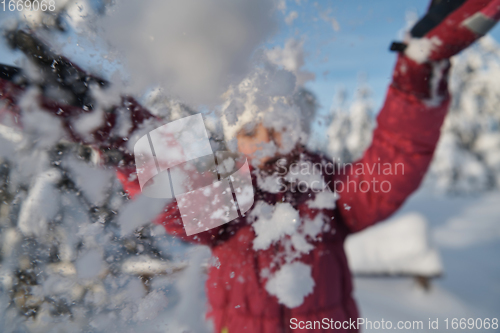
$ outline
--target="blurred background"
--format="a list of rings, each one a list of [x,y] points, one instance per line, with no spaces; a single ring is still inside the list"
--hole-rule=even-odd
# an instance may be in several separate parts
[[[391,41],[402,40],[405,30],[426,12],[426,1],[365,1],[257,0],[253,2],[213,0],[206,2],[191,0],[180,3],[154,1],[56,0],[54,11],[0,10],[0,21],[3,33],[17,29],[30,30],[57,53],[62,54],[82,68],[112,83],[116,92],[131,94],[162,119],[171,120],[202,111],[213,140],[220,142],[220,97],[230,85],[239,82],[265,61],[295,74],[294,99],[313,113],[308,147],[346,163],[359,157],[370,142],[377,112],[381,108],[396,56],[388,51]],[[166,235],[162,227],[149,224],[130,212],[149,210],[148,204],[129,202],[112,170],[99,165],[99,155],[90,147],[59,140],[57,127],[40,115],[22,130],[17,130],[4,118],[0,130],[0,205],[0,325],[4,332],[91,332],[134,331],[140,328],[153,332],[204,332],[204,275],[207,265],[218,265],[206,249],[189,245]],[[495,28],[475,45],[454,58],[450,84],[453,99],[434,160],[422,186],[393,218],[347,239],[346,248],[355,279],[355,293],[362,316],[371,320],[420,320],[454,318],[499,318],[500,302],[500,70],[500,27]],[[0,64],[24,68],[33,78],[37,75],[24,54],[2,38],[0,45]]]

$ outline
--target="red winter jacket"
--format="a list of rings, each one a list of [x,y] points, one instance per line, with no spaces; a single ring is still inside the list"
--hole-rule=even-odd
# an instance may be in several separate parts
[[[329,226],[314,243],[314,249],[300,257],[300,261],[311,266],[315,285],[312,293],[307,296],[302,304],[295,308],[287,308],[265,290],[266,278],[261,276],[262,270],[269,267],[282,246],[278,244],[266,250],[254,251],[252,245],[255,235],[252,225],[244,217],[217,228],[192,236],[186,236],[176,203],[169,205],[155,222],[163,224],[167,232],[190,242],[208,245],[221,266],[209,268],[206,288],[210,309],[208,317],[213,319],[216,332],[239,332],[263,333],[291,332],[300,321],[321,321],[325,318],[345,322],[344,328],[335,330],[341,332],[358,332],[350,323],[358,319],[358,312],[352,296],[352,280],[344,250],[344,240],[349,233],[359,231],[391,215],[419,185],[431,161],[440,133],[440,129],[447,111],[449,98],[444,86],[441,102],[436,106],[430,106],[414,95],[404,91],[408,86],[396,84],[398,80],[389,88],[385,103],[377,119],[378,125],[374,133],[372,143],[360,160],[333,175],[323,174],[324,179],[332,191],[336,180],[349,187],[342,189],[337,187],[340,197],[334,210],[311,209],[308,205],[309,196],[299,193],[271,194],[259,189],[254,176],[255,202],[262,200],[271,203],[286,200],[298,211],[301,217],[312,219],[321,212]],[[140,192],[137,181],[129,181],[129,172],[122,169],[118,174],[126,190],[133,195]],[[316,162],[328,162],[324,156],[303,152],[304,159]],[[312,329],[294,329],[293,332],[321,332],[333,330]],[[359,162],[366,166],[364,174],[359,173]],[[393,173],[383,171],[390,163]]]

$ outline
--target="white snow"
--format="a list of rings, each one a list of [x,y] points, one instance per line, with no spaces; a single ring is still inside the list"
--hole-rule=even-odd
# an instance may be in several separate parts
[[[498,257],[500,246],[500,237],[498,219],[500,215],[500,193],[496,192],[473,197],[448,197],[433,192],[432,187],[424,187],[411,197],[393,219],[399,220],[417,211],[428,221],[430,239],[440,254],[443,271],[442,277],[432,280],[429,291],[424,290],[411,278],[390,278],[386,279],[361,277],[355,278],[355,295],[360,311],[360,315],[370,320],[390,320],[394,323],[400,320],[423,320],[424,328],[418,332],[437,332],[428,328],[428,320],[439,318],[439,331],[444,330],[444,319],[449,318],[498,318],[498,310],[500,306],[500,264]],[[366,332],[381,332],[372,328],[362,330]],[[484,329],[474,329],[475,332],[492,332]],[[394,330],[403,332],[408,330]]]
[[[306,239],[303,234],[295,233],[291,236],[291,242],[295,250],[299,253],[307,253],[314,249],[314,247],[312,244],[308,243]]]
[[[159,83],[168,88],[172,95],[179,96],[185,101],[208,104],[220,101],[220,96],[234,80],[241,80],[250,68],[252,54],[256,49],[275,29],[275,20],[270,14],[273,10],[273,1],[262,0],[229,2],[224,0],[168,2],[157,0],[138,1],[129,0],[116,3],[97,25],[102,26],[102,34],[116,49],[115,53],[124,60],[131,75],[131,83],[136,90],[142,91],[146,88]]]
[[[303,225],[303,234],[308,236],[314,239],[323,231],[327,231],[329,230],[324,230],[326,226],[328,226],[325,222],[326,217],[321,213],[318,213],[313,220],[307,219],[305,219],[305,221]]]
[[[332,159],[334,163],[344,163],[351,162],[361,157],[365,150],[372,141],[372,131],[375,126],[373,104],[371,97],[371,90],[366,83],[362,81],[356,91],[353,101],[347,104],[347,93],[344,89],[339,89],[334,97],[333,105],[330,110],[329,122],[326,129],[327,139],[322,138],[320,142],[313,143],[320,147]],[[319,140],[316,136],[314,140]]]
[[[304,88],[304,84],[314,78],[313,74],[304,70],[304,59],[303,42],[295,39],[289,39],[282,48],[278,47],[265,51],[265,57],[260,58],[256,66],[238,83],[232,84],[224,95],[224,102],[222,106],[222,123],[226,140],[231,140],[245,126],[250,126],[261,123],[268,128],[274,129],[282,133],[280,153],[288,154],[298,143],[305,143],[310,129],[310,123],[316,112],[315,97]],[[270,145],[266,145],[261,152],[269,156],[274,156],[275,152]]]
[[[24,21],[32,28],[37,28],[41,26],[52,26],[56,25],[56,17],[64,11],[65,21],[75,29],[79,30],[85,27],[84,21],[92,16],[93,12],[91,4],[86,0],[54,0],[37,4],[36,2],[30,6],[24,5],[22,10],[15,10],[18,12],[20,19]],[[48,7],[44,10],[40,9],[45,5]],[[54,5],[50,9],[48,5]]]
[[[118,223],[121,229],[121,235],[124,236],[132,232],[136,229],[149,223],[158,215],[171,200],[172,199],[155,199],[149,198],[143,195],[138,195],[134,200],[127,203],[121,211],[118,217]]]
[[[282,47],[276,47],[266,52],[266,55],[271,62],[279,66],[283,66],[284,69],[293,73],[297,79],[297,85],[302,86],[307,82],[315,79],[314,73],[307,71],[303,69],[305,62],[304,41],[291,38],[284,43],[286,44]],[[289,17],[292,22],[299,15],[294,15],[292,11]]]
[[[186,263],[172,263],[158,259],[154,259],[147,255],[140,255],[142,256],[133,257],[128,259],[123,262],[122,266],[122,270],[124,273],[138,275],[138,276],[143,274],[148,275],[169,274],[175,271],[181,270],[187,266]]]
[[[80,279],[89,279],[97,277],[102,270],[102,252],[95,250],[89,250],[89,251],[79,256],[78,260],[76,262],[76,268],[77,274]]]
[[[288,203],[277,203],[274,210],[271,217],[272,218],[260,217],[252,225],[256,234],[256,236],[253,242],[253,250],[265,250],[272,244],[278,241],[284,236],[293,234],[296,230],[299,224],[300,220],[298,212]]]
[[[14,155],[17,149],[21,143],[23,138],[21,134],[17,131],[9,127],[0,124],[0,158],[7,158]]]
[[[284,180],[288,181],[288,182],[297,184],[297,185],[301,191],[305,190],[305,186],[317,193],[327,187],[325,181],[321,172],[318,168],[315,168],[314,164],[309,161],[299,160],[298,162],[291,164],[288,173],[284,176]],[[322,194],[319,200],[331,200],[332,198],[327,199],[327,195]]]
[[[60,2],[67,2],[64,4],[67,8],[66,15],[70,24],[77,30],[85,30],[85,25],[86,19],[91,17],[93,13],[92,6],[90,2],[86,0],[68,1],[58,1],[57,5],[61,6]],[[55,8],[61,8],[60,6]]]
[[[50,169],[37,177],[27,197],[23,203],[19,215],[18,226],[21,232],[27,236],[43,236],[47,231],[47,224],[55,217],[59,210],[60,193],[55,187],[61,176],[59,170],[55,169]]]
[[[107,170],[101,167],[93,167],[87,163],[73,157],[69,157],[63,161],[62,165],[67,168],[72,178],[75,182],[77,187],[81,189],[87,201],[92,205],[99,206],[103,204],[109,195],[109,194],[115,175],[112,170]]]
[[[168,300],[165,294],[161,291],[157,290],[153,290],[153,291],[149,293],[139,302],[137,311],[134,315],[135,320],[140,321],[146,321],[155,319],[163,310],[167,306]]]
[[[442,44],[441,40],[435,36],[430,39],[425,37],[421,38],[410,38],[406,41],[407,47],[405,50],[405,55],[420,64],[428,61],[429,57],[434,49]]]
[[[219,174],[223,174],[231,172],[234,168],[236,164],[234,159],[230,157],[229,157],[225,159],[218,165],[218,172]]]
[[[453,98],[448,116],[443,127],[443,132],[431,168],[430,178],[437,186],[441,190],[454,193],[472,193],[486,190],[492,188],[499,188],[500,182],[500,140],[498,134],[498,124],[500,124],[500,115],[498,108],[500,100],[498,92],[500,88],[500,46],[489,36],[485,36],[471,47],[452,59],[453,64],[450,79],[450,88]]]
[[[436,107],[440,105],[444,99],[445,96],[439,95],[439,89],[440,85],[443,80],[445,75],[445,71],[449,65],[449,59],[445,59],[440,61],[434,62],[432,64],[432,77],[430,81],[430,98],[424,101],[428,106],[432,107]]]
[[[500,195],[497,193],[487,195],[479,202],[473,205],[463,207],[460,214],[449,219],[446,222],[435,228],[434,233],[434,239],[439,246],[447,248],[454,248],[456,249],[473,247],[481,244],[500,240],[500,229],[498,204],[500,201]]]
[[[308,201],[308,205],[310,208],[323,209],[334,209],[336,206],[336,202],[338,198],[338,194],[334,192],[323,191],[316,194],[314,200],[312,200]]]
[[[206,247],[198,246],[191,249],[189,253],[190,266],[182,274],[177,281],[177,287],[180,293],[180,301],[173,313],[175,320],[179,325],[178,332],[189,331],[200,333],[206,333],[210,332],[210,327],[203,316],[206,311],[206,306],[201,297],[204,293],[204,284],[206,277],[202,271],[202,263],[210,258],[210,250]]]
[[[487,188],[488,183],[486,166],[480,162],[477,156],[472,152],[462,149],[459,139],[451,132],[444,132],[441,137],[436,151],[434,160],[431,166],[431,173],[429,178],[434,178],[436,187],[445,190],[465,192],[473,192],[479,189]]]
[[[22,323],[6,292],[0,295],[0,321],[25,332],[74,331],[82,327],[96,331],[117,332],[135,331],[210,332],[210,326],[204,319],[206,304],[203,285],[206,277],[203,263],[210,253],[205,247],[191,252],[186,270],[176,276],[169,274],[184,264],[173,264],[141,254],[146,248],[141,242],[148,238],[146,225],[163,210],[167,201],[138,197],[121,208],[121,199],[113,208],[119,211],[118,219],[106,222],[103,216],[93,223],[79,193],[58,191],[56,185],[60,179],[59,171],[49,168],[49,150],[63,135],[60,120],[38,109],[36,90],[29,90],[22,102],[24,127],[22,135],[0,131],[13,145],[2,151],[2,155],[13,160],[11,184],[29,186],[25,199],[23,186],[15,195],[21,210],[17,226],[4,227],[14,212],[6,218],[2,207],[2,261],[0,277],[5,292],[11,289],[16,278],[12,273],[17,266],[30,267],[29,259],[15,256],[24,236],[47,236],[49,222],[56,222],[49,236],[35,239],[45,246],[57,244],[59,262],[40,266],[45,271],[38,276],[42,285],[31,287],[30,303],[41,304],[37,317]],[[296,101],[297,93],[313,76],[303,69],[304,61],[303,41],[289,39],[284,46],[262,52],[264,58],[254,70],[249,70],[250,55],[274,28],[268,15],[271,4],[261,1],[230,3],[220,0],[201,4],[190,0],[180,3],[164,3],[159,0],[134,3],[128,0],[117,11],[109,36],[125,49],[134,74],[144,78],[132,82],[141,84],[163,79],[191,102],[220,100],[220,94],[226,90],[224,114],[231,125],[242,119],[246,110],[257,113],[267,126],[284,131],[285,152],[303,140],[304,115],[311,116],[312,107],[304,112]],[[498,193],[484,195],[477,199],[433,197],[427,193],[412,197],[398,217],[349,238],[345,246],[354,273],[435,275],[443,272],[443,278],[433,281],[430,291],[425,292],[408,279],[355,279],[356,291],[362,315],[372,319],[421,320],[432,317],[472,317],[497,316],[496,309],[500,308],[499,224]],[[457,118],[452,115],[438,152],[440,179],[449,182],[452,175],[466,184],[458,189],[486,188],[490,174],[497,177],[500,167],[499,141],[491,129],[498,116],[499,65],[488,57],[498,52],[496,45],[483,38],[482,52],[469,54],[456,75],[469,79],[459,95]],[[268,280],[264,288],[286,306],[297,307],[314,289],[311,267],[301,262],[299,257],[312,250],[320,233],[329,229],[329,218],[320,213],[313,219],[300,220],[297,211],[288,203],[269,204],[258,202],[250,215],[256,235],[253,248],[261,251],[280,241],[286,250],[275,257],[285,263],[271,275],[272,268],[265,268],[259,273]],[[330,151],[334,157],[355,159],[369,143],[373,122],[369,88],[362,85],[359,94],[343,115],[336,118],[329,131]],[[97,170],[78,160],[65,159],[61,167],[69,169],[68,175],[91,205],[110,205],[108,193],[114,191],[107,171]],[[86,136],[101,124],[106,104],[116,102],[116,95],[100,95],[98,91],[99,108],[76,121],[76,130]],[[425,61],[439,40],[421,40],[410,44],[407,53],[418,61]],[[73,305],[71,316],[63,314],[54,319],[51,304],[41,301],[45,295]],[[324,191],[307,203],[312,208],[334,208],[336,196]],[[129,110],[121,110],[115,134],[122,137],[130,130]],[[128,140],[131,148],[138,137],[158,126],[156,120],[149,120]],[[258,178],[263,188],[275,193],[278,177]],[[160,250],[178,257],[186,245],[169,245],[162,245]],[[137,276],[168,273],[166,277],[154,277],[147,289]],[[116,247],[119,243],[137,252],[124,259]],[[73,7],[69,15],[79,21],[86,13],[85,8]],[[457,127],[464,138],[474,137],[476,141],[462,142],[449,134]],[[319,178],[299,174],[286,179],[311,182]],[[176,118],[186,111],[174,103],[169,105]],[[164,234],[154,231],[154,242],[168,243]],[[275,154],[278,148],[270,144],[264,147],[262,154]],[[116,268],[126,274],[106,274],[107,270]],[[145,239],[131,233],[138,229],[144,231]],[[225,269],[218,260],[213,261],[217,269]],[[465,146],[475,148],[465,153],[459,149]],[[123,20],[121,14],[133,14],[131,19]],[[244,282],[244,278],[233,272],[232,276]],[[90,319],[83,305],[92,309]],[[473,69],[471,76],[465,77],[466,69]],[[16,151],[22,142],[26,151]],[[291,24],[296,16],[292,13],[288,20]],[[328,15],[322,18],[335,24]],[[220,29],[228,24],[235,29]],[[218,36],[215,42],[206,36]]]
[[[21,130],[17,130],[12,127],[10,127],[0,124],[0,136],[5,140],[12,143],[17,143],[21,142],[22,138]]]
[[[276,174],[268,175],[261,175],[259,172],[257,175],[257,183],[259,188],[264,191],[271,193],[279,193],[282,188],[281,184],[282,182],[282,177]]]
[[[47,112],[43,111],[38,104],[39,92],[37,88],[29,88],[22,97],[19,104],[22,109],[23,138],[24,136],[27,145],[33,145],[42,148],[48,148],[52,146],[63,137],[64,133],[62,126],[61,120]]]
[[[298,307],[302,304],[305,297],[313,292],[315,283],[311,275],[312,270],[310,266],[298,261],[292,263],[283,265],[267,282],[265,287],[268,293],[277,297],[279,302],[290,308]]]
[[[85,140],[90,140],[90,135],[96,130],[104,125],[104,111],[99,108],[87,113],[83,114],[74,121],[73,126],[76,132],[82,136]]]
[[[348,237],[345,244],[346,253],[351,268],[354,273],[367,274],[409,275],[434,276],[442,274],[442,264],[438,253],[429,240],[427,222],[423,216],[417,213],[409,213],[397,218],[384,222]]]
[[[232,139],[245,126],[253,126],[261,122],[265,127],[280,131],[282,135],[281,141],[284,146],[280,148],[287,154],[302,137],[302,110],[296,104],[291,103],[293,95],[296,90],[296,77],[292,72],[282,69],[268,61],[263,63],[261,67],[257,67],[245,78],[240,83],[232,85],[224,95],[226,101],[222,106],[222,122],[226,140]],[[270,156],[275,153],[269,144],[263,146],[262,152]]]

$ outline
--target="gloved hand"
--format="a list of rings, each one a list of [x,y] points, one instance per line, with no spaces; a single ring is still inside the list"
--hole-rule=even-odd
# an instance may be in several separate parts
[[[391,50],[400,52],[394,72],[392,86],[398,89],[412,94],[419,98],[438,104],[447,94],[447,78],[449,70],[449,58],[463,50],[485,34],[495,25],[500,18],[500,0],[432,0],[427,13],[410,31],[403,43],[395,43],[391,44]]]

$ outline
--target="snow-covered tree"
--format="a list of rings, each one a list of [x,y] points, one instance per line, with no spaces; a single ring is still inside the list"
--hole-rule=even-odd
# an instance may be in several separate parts
[[[500,187],[500,47],[494,39],[489,36],[485,36],[472,47],[453,59],[453,67],[450,79],[450,88],[452,95],[452,101],[449,114],[445,122],[441,139],[433,161],[430,176],[440,188],[452,193],[468,193],[496,188]]]
[[[334,99],[334,103],[331,112],[331,121],[327,131],[327,141],[326,152],[334,161],[349,162],[353,161],[362,156],[363,152],[370,145],[374,124],[373,107],[371,99],[371,92],[369,88],[366,84],[362,83],[357,90],[353,100],[347,106],[347,92],[343,89],[339,89]]]
[[[0,325],[2,332],[92,331],[99,332],[112,332],[150,324],[160,312],[167,310],[166,291],[176,280],[166,281],[165,273],[175,271],[184,265],[174,263],[170,251],[171,239],[165,235],[162,226],[143,226],[124,234],[119,221],[120,212],[128,201],[112,170],[102,165],[95,150],[87,146],[58,141],[47,145],[32,140],[29,126],[17,132],[1,124],[0,135],[3,149],[1,169],[2,181],[2,202],[0,210],[1,259],[0,272],[0,302],[1,306]],[[53,130],[55,126],[38,121],[38,127],[48,126]]]
[[[99,15],[104,13],[107,5],[111,4],[111,0],[47,0],[43,1],[29,1],[16,3],[16,8],[19,15],[19,20],[33,29],[55,29],[63,31],[70,29],[80,29],[83,23],[94,15]]]
[[[171,332],[186,331],[204,332],[202,293],[197,289],[203,276],[201,265],[207,256],[202,253],[193,253],[193,266],[181,273],[176,273],[187,265],[183,262],[186,246],[166,235],[163,227],[149,223],[163,209],[165,201],[129,200],[115,174],[115,167],[124,163],[122,153],[117,149],[98,149],[87,145],[69,142],[68,127],[40,103],[40,98],[57,90],[60,103],[73,103],[73,108],[79,107],[88,113],[74,119],[73,128],[85,131],[103,124],[103,116],[98,109],[108,102],[113,91],[96,90],[92,93],[80,85],[83,72],[64,59],[33,43],[22,44],[16,37],[12,42],[29,46],[22,49],[29,58],[39,58],[31,64],[34,68],[23,68],[22,81],[29,84],[20,100],[13,106],[6,100],[0,104],[0,198],[0,326],[3,332],[133,332],[154,326],[168,327]],[[125,135],[131,126],[131,104],[124,104],[117,117],[116,136]],[[164,103],[166,108],[157,114],[168,120],[172,118],[174,107],[181,112],[189,112],[187,107],[173,103]],[[21,34],[22,40],[36,42],[27,34]],[[149,100],[154,105],[160,108],[161,100]],[[174,274],[183,274],[179,281]],[[52,80],[55,74],[60,80]]]

